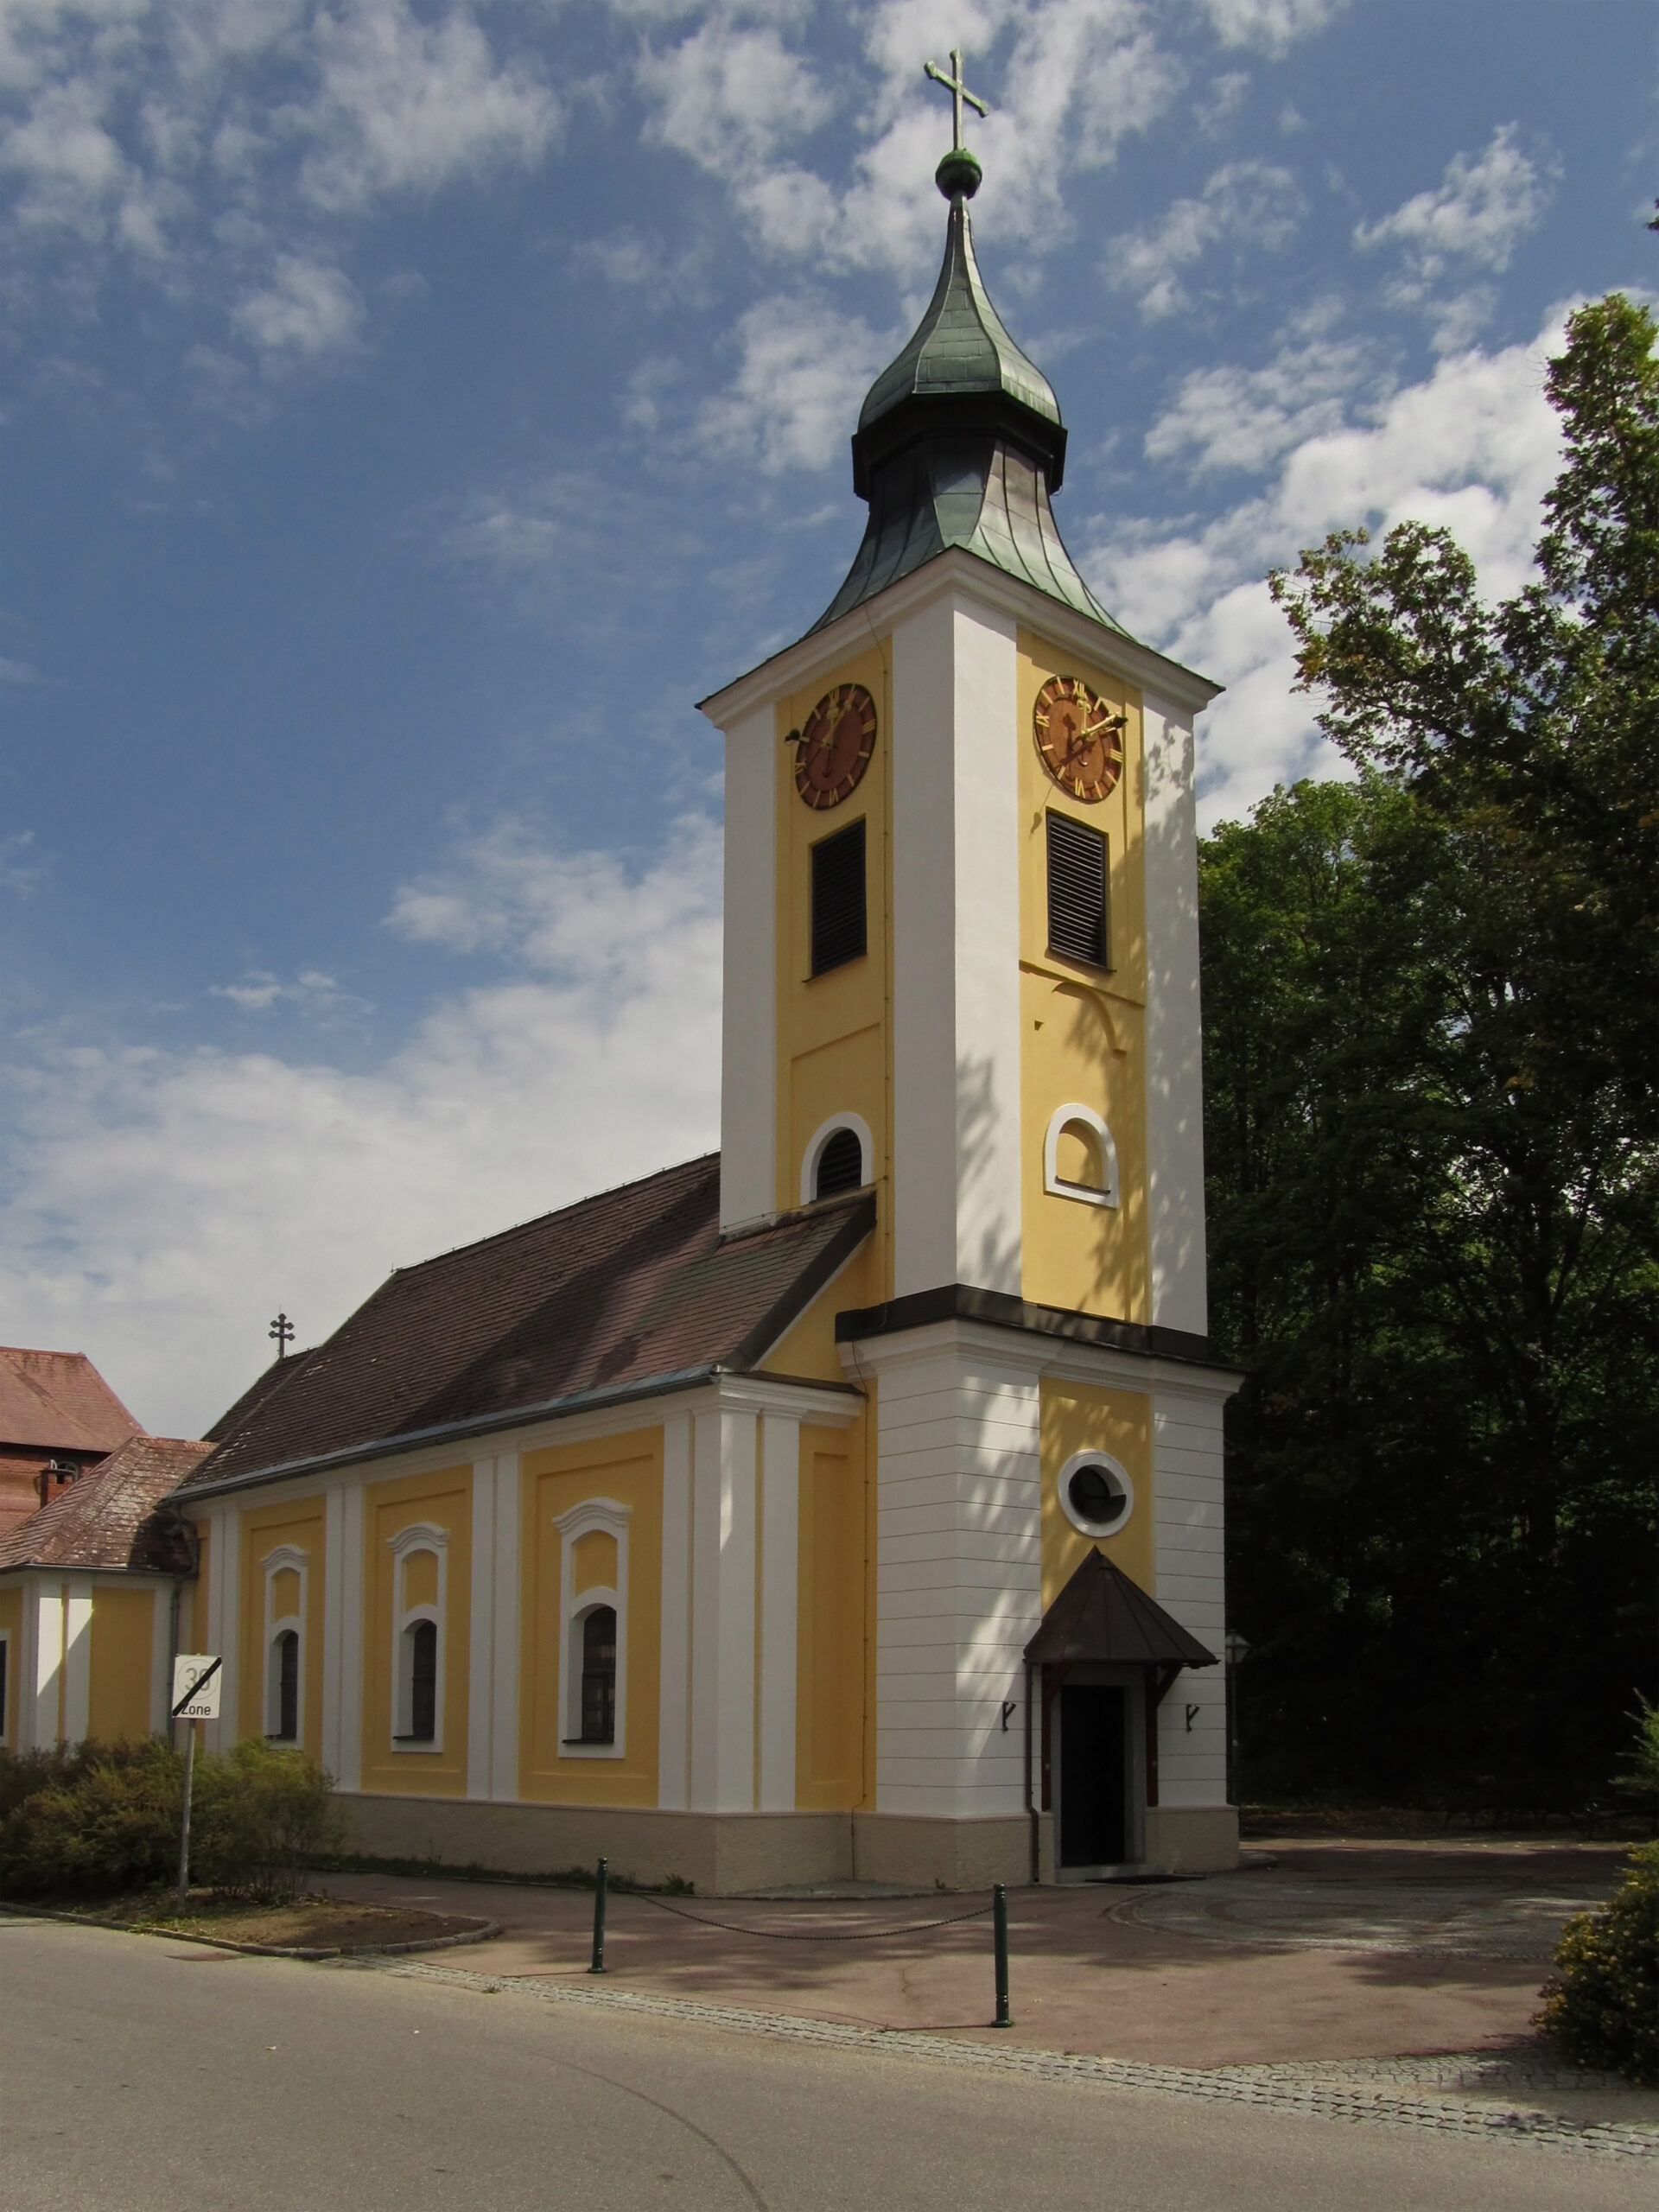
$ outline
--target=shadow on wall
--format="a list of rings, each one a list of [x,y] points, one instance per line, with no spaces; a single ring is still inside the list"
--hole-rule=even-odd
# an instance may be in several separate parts
[[[957,1134],[959,1217],[974,1225],[969,1280],[976,1287],[1020,1294],[1021,1238],[1019,1215],[1019,1101],[1000,1103],[995,1095],[995,1071],[990,1060],[965,1055],[958,1060],[957,1073]],[[1003,1168],[1010,1114],[1014,1128],[1014,1172],[1011,1178]]]

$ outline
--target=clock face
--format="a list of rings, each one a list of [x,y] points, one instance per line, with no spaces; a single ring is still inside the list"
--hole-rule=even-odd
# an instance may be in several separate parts
[[[1088,804],[1103,800],[1116,786],[1122,771],[1126,715],[1113,710],[1078,678],[1059,675],[1046,681],[1038,694],[1033,712],[1033,739],[1048,774],[1070,795]]]
[[[877,729],[876,705],[868,691],[858,684],[842,684],[818,701],[798,737],[795,773],[798,791],[804,803],[817,810],[833,807],[849,797],[861,779],[873,752]]]

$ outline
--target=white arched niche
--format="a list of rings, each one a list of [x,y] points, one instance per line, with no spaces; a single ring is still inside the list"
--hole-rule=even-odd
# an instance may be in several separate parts
[[[1044,1185],[1046,1192],[1088,1205],[1115,1208],[1118,1203],[1118,1165],[1115,1142],[1106,1122],[1092,1107],[1074,1101],[1055,1109],[1046,1134],[1044,1153]],[[1096,1170],[1090,1179],[1082,1181],[1061,1176],[1061,1141],[1069,1132],[1081,1141],[1086,1153],[1092,1156]]]
[[[818,1167],[824,1150],[832,1138],[843,1129],[851,1131],[858,1139],[861,1149],[860,1187],[874,1181],[874,1147],[870,1128],[861,1115],[844,1109],[827,1118],[813,1134],[805,1148],[802,1160],[800,1179],[800,1205],[814,1203]]]

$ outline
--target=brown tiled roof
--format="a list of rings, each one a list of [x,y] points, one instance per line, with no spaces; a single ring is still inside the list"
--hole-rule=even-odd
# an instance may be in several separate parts
[[[273,1360],[243,1395],[205,1432],[206,1439],[216,1445],[249,1422],[267,1395],[278,1387],[293,1381],[303,1363],[315,1356],[315,1347]]]
[[[117,1397],[85,1354],[0,1346],[0,1443],[105,1453],[143,1428]]]
[[[140,1435],[132,1437],[96,1468],[84,1474],[0,1539],[0,1570],[31,1567],[186,1573],[194,1570],[194,1549],[174,1510],[162,1503],[213,1449],[207,1442]]]
[[[1028,1662],[1051,1663],[1091,1662],[1198,1668],[1217,1664],[1216,1656],[1102,1552],[1092,1548],[1049,1608],[1023,1655]]]
[[[486,1428],[590,1393],[639,1391],[713,1370],[752,1368],[869,1230],[874,1205],[868,1194],[811,1208],[723,1242],[718,1231],[719,1156],[712,1155],[660,1173],[391,1275],[327,1343],[271,1369],[213,1429],[217,1448],[184,1487],[199,1489],[454,1427]]]

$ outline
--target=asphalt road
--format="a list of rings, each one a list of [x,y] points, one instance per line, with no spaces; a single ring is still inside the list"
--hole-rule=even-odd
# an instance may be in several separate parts
[[[0,1918],[0,2196],[8,2212],[848,2212],[1050,2206],[1113,2212],[1599,2212],[1656,2205],[1656,2171],[1527,2145],[1476,2145],[1420,2132],[961,2070],[906,2056],[873,2056],[410,1980],[378,1971],[249,1958],[149,1938]]]

